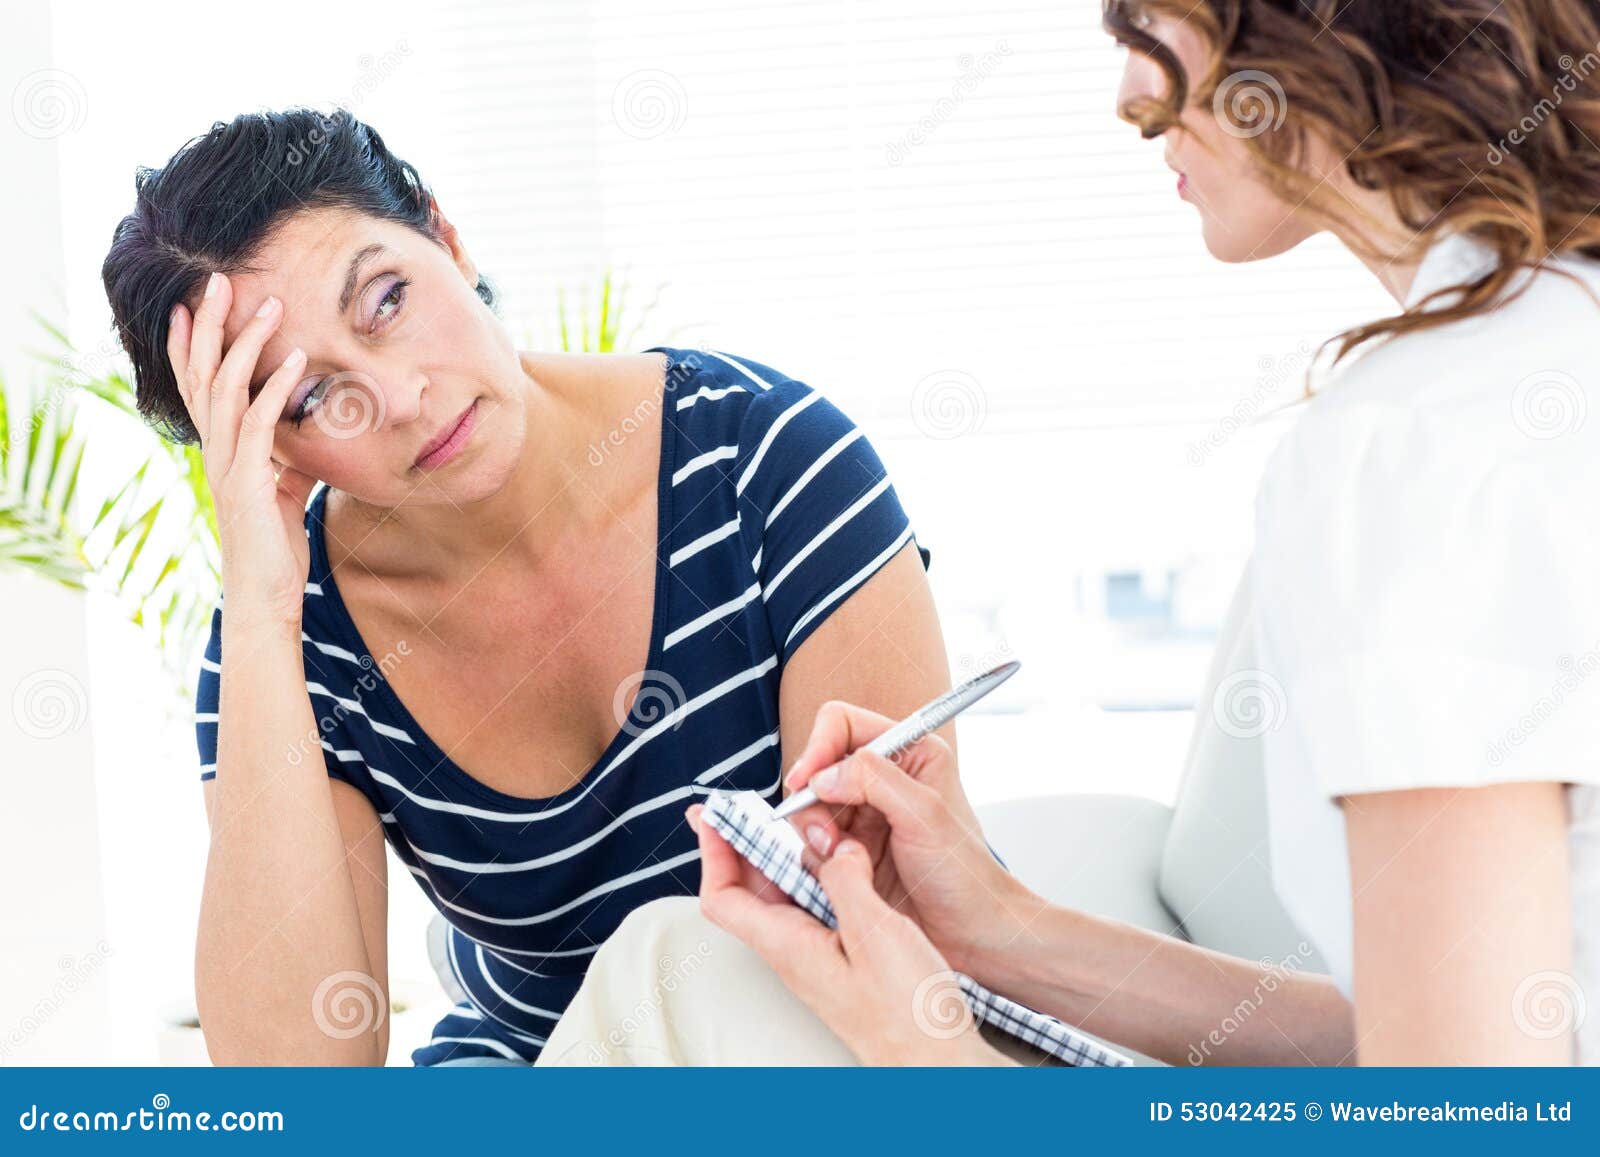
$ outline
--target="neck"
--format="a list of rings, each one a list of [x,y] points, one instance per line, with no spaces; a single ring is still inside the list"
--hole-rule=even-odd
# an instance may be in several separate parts
[[[1340,180],[1338,192],[1356,211],[1348,222],[1342,222],[1331,231],[1377,279],[1389,295],[1399,304],[1404,305],[1421,263],[1425,247],[1419,245],[1417,232],[1404,224],[1388,195],[1380,191],[1362,189],[1346,178]]]

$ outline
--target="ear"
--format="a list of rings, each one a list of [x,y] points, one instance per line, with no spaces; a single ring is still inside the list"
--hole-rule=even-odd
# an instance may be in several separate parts
[[[475,288],[480,278],[474,262],[467,252],[457,229],[440,210],[435,199],[430,194],[430,223],[434,234],[445,248],[469,285]]]

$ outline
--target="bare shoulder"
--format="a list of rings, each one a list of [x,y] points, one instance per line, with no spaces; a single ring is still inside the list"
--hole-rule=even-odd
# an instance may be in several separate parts
[[[618,407],[630,408],[646,397],[659,396],[664,386],[668,356],[658,352],[634,353],[587,353],[539,352],[523,354],[523,359],[535,375],[549,386],[563,393],[576,393],[595,400],[600,410],[612,410]]]
[[[654,489],[660,437],[635,435],[660,433],[669,361],[664,353],[613,354],[524,353],[524,361],[537,379],[547,388],[578,409],[583,416],[582,444],[574,447],[585,452],[590,465],[622,461],[632,463],[632,469],[619,472],[610,480],[623,493]]]

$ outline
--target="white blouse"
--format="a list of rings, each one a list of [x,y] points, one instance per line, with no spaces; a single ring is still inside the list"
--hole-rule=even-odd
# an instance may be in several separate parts
[[[1310,402],[1269,461],[1257,498],[1255,550],[1222,640],[1199,726],[1256,744],[1266,780],[1273,885],[1288,913],[1326,959],[1340,991],[1352,992],[1352,909],[1345,827],[1337,796],[1415,788],[1555,780],[1569,784],[1574,970],[1532,974],[1506,1009],[1481,1010],[1539,1035],[1577,1026],[1578,1060],[1600,1064],[1600,303],[1600,261],[1557,262],[1577,283],[1549,270],[1526,275],[1527,292],[1484,317],[1404,337],[1353,356]],[[1429,249],[1408,298],[1411,304],[1493,262],[1492,252],[1476,240],[1453,234]]]

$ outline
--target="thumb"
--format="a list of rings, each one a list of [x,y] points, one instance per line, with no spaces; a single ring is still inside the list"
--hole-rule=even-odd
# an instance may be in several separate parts
[[[277,485],[279,490],[287,494],[298,501],[302,510],[317,482],[315,477],[286,466],[280,467],[274,460],[272,467],[278,475]]]
[[[848,956],[854,956],[857,947],[892,910],[877,893],[874,886],[872,861],[865,847],[855,840],[848,839],[841,842],[830,857],[819,866],[818,877],[835,912],[841,944]]]

